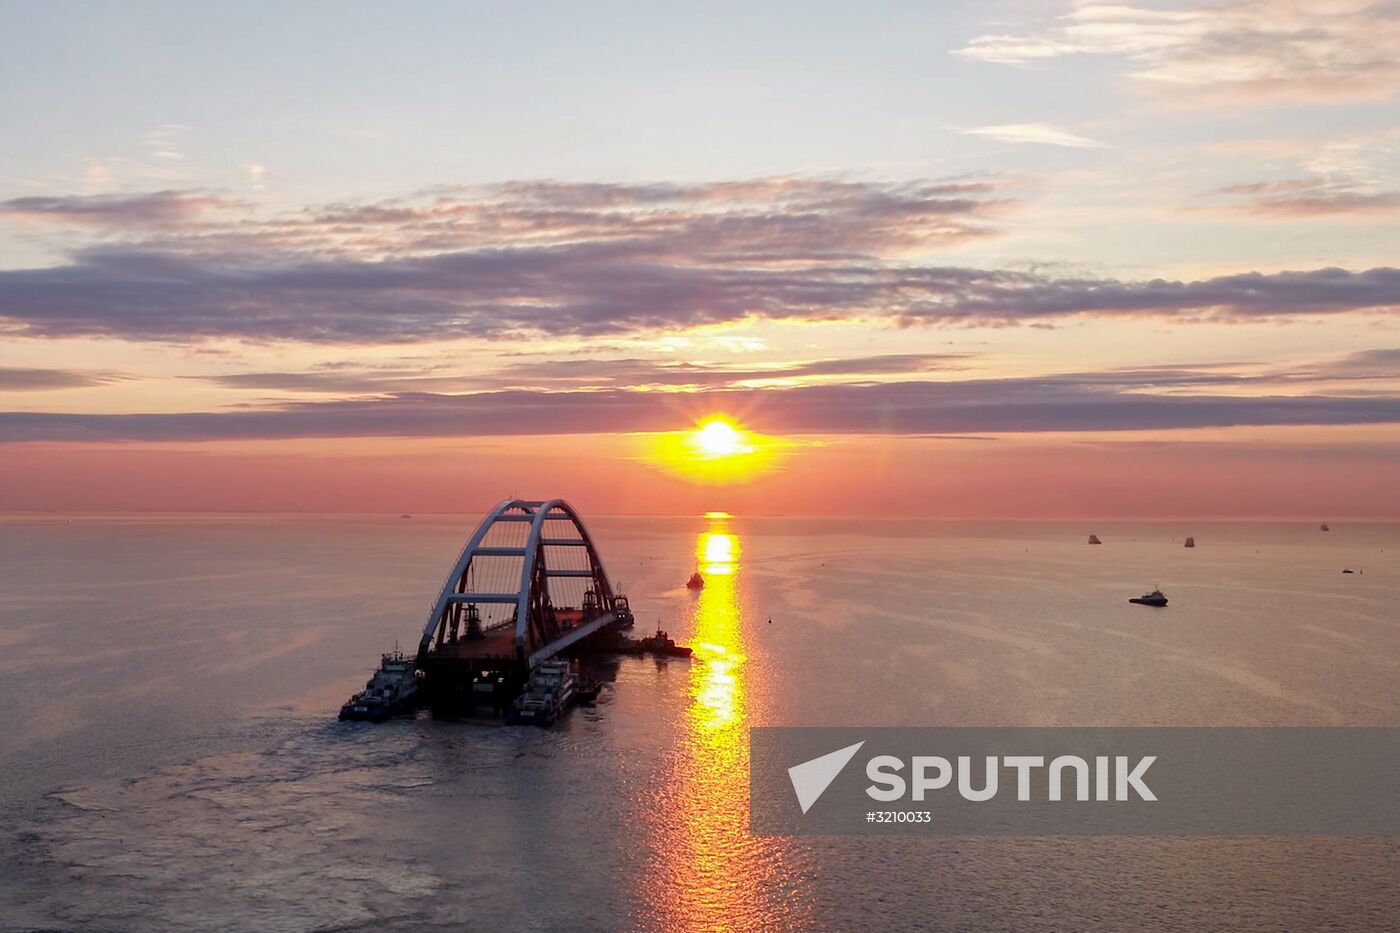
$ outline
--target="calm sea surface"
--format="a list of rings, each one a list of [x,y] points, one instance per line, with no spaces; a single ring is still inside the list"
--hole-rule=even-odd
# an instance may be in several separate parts
[[[596,518],[589,523],[612,579],[630,594],[642,631],[658,621],[697,650],[694,661],[622,660],[597,709],[577,710],[553,730],[402,719],[378,727],[334,721],[338,704],[367,678],[383,649],[415,646],[433,596],[477,517],[6,516],[0,528],[0,930],[441,930],[1052,929],[1393,929],[1400,914],[1400,842],[1374,839],[753,838],[747,835],[747,728],[752,725],[1400,725],[1400,526],[1288,524],[1044,524]],[[1126,598],[1160,584],[1172,600],[1165,611],[1127,605]],[[698,597],[682,586],[696,564],[713,566]]]

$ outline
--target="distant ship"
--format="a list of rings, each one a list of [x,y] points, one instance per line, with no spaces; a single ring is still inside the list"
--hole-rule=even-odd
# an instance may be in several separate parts
[[[1129,603],[1158,607],[1166,607],[1168,603],[1168,599],[1159,588],[1142,596],[1128,599]]]
[[[1091,545],[1099,545],[1103,543],[1101,541],[1096,534],[1089,534],[1087,543]]]
[[[1329,525],[1323,522],[1320,526],[1320,530],[1323,532],[1329,532],[1330,530]]]
[[[339,714],[339,720],[360,720],[381,722],[398,713],[410,710],[416,704],[417,686],[413,660],[399,652],[395,652],[382,655],[380,668],[367,683],[365,688],[351,697],[342,707]]]
[[[696,571],[692,575],[687,582],[686,587],[691,590],[698,590],[704,587],[704,579],[700,572]]]
[[[1187,537],[1185,541],[1184,547],[1189,548],[1193,548],[1196,546],[1194,537]]]

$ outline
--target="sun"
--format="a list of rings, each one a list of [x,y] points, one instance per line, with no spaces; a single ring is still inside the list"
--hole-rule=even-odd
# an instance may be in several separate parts
[[[746,443],[742,433],[726,421],[716,418],[704,423],[692,433],[691,440],[698,451],[711,458],[723,458],[751,452],[752,446]]]
[[[666,472],[691,482],[703,485],[731,485],[751,482],[779,469],[780,456],[788,444],[780,439],[749,430],[733,417],[720,413],[714,413],[699,420],[688,430],[652,435],[643,459]]]

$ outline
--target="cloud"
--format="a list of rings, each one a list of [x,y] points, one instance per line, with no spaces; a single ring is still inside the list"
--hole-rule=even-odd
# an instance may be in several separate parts
[[[956,368],[967,356],[963,354],[890,354],[864,357],[812,360],[758,367],[631,358],[599,359],[541,359],[518,362],[489,372],[477,374],[436,374],[419,369],[326,367],[297,372],[247,372],[195,377],[228,388],[294,392],[383,394],[416,391],[442,391],[516,387],[615,388],[722,388],[750,383],[849,376],[874,376],[917,373]]]
[[[28,198],[7,202],[11,211],[100,224],[105,230],[59,266],[0,270],[0,333],[39,337],[91,336],[188,343],[218,338],[317,343],[406,343],[458,338],[501,340],[614,337],[675,332],[755,321],[873,322],[894,326],[999,326],[1087,317],[1141,317],[1182,320],[1281,320],[1303,315],[1393,311],[1400,306],[1400,272],[1392,268],[1245,273],[1196,281],[1123,280],[929,264],[929,250],[991,233],[993,219],[1013,202],[1005,179],[890,183],[771,178],[695,185],[611,185],[522,182],[468,189],[439,189],[403,200],[329,205],[262,220],[235,215],[220,201],[193,219],[189,193],[167,192],[117,198]]]
[[[267,167],[260,163],[246,163],[243,167],[249,185],[256,191],[262,191],[265,187],[265,183],[268,178],[269,174]]]
[[[300,393],[386,394],[395,392],[464,390],[479,385],[479,380],[464,376],[435,375],[419,370],[397,369],[314,369],[307,371],[269,371],[230,373],[193,377],[225,388]]]
[[[1400,378],[1400,348],[1379,348],[1354,352],[1346,355],[1332,364],[1334,370],[1355,374],[1359,373],[1383,376],[1387,378]]]
[[[144,142],[147,151],[152,158],[169,162],[182,162],[186,158],[180,147],[180,138],[189,127],[182,124],[161,124],[147,133]]]
[[[120,380],[122,376],[117,373],[63,369],[0,367],[0,391],[38,391],[98,386]]]
[[[150,193],[22,197],[0,202],[0,217],[11,217],[59,223],[128,230],[135,228],[171,226],[189,220],[202,213],[237,206],[236,202],[189,190],[163,190]]]
[[[1126,282],[1113,279],[1051,278],[1029,273],[929,270],[927,281],[933,300],[917,304],[901,315],[901,322],[954,322],[992,324],[1050,320],[1084,315],[1108,317],[1177,317],[1232,321],[1282,319],[1299,315],[1332,314],[1363,310],[1392,311],[1400,307],[1400,269],[1380,268],[1360,272],[1329,268],[1268,274],[1252,272],[1188,282],[1160,279]]]
[[[1400,191],[1373,189],[1344,180],[1331,180],[1319,177],[1310,177],[1231,185],[1211,192],[1219,207],[1228,211],[1266,218],[1319,218],[1388,215],[1400,212]]]
[[[553,383],[634,388],[671,387],[722,387],[779,380],[808,380],[832,377],[874,376],[917,373],[955,368],[966,359],[966,354],[934,354],[914,353],[811,360],[757,367],[745,367],[722,364],[625,359],[547,360],[517,363],[484,378],[502,385],[548,385]]]
[[[926,354],[911,353],[817,360],[794,364],[767,372],[774,375],[803,376],[860,375],[924,372],[932,370],[956,368],[969,355],[960,353]],[[756,373],[748,378],[766,378],[768,374]]]
[[[1107,373],[1092,379],[1068,376],[946,382],[914,381],[709,391],[682,394],[620,390],[556,391],[517,389],[462,394],[404,393],[386,397],[288,403],[272,407],[211,412],[143,414],[0,413],[0,443],[32,441],[165,441],[398,436],[445,437],[669,431],[690,422],[698,411],[741,411],[756,428],[790,434],[873,433],[904,435],[1161,430],[1249,425],[1340,425],[1400,423],[1400,397],[1266,396],[1171,394],[1143,390],[1163,374]]]
[[[1278,369],[1268,373],[1264,377],[1275,381],[1314,382],[1368,381],[1385,383],[1400,380],[1400,348],[1378,348],[1354,352],[1332,359],[1319,361],[1309,364]]]
[[[1047,124],[1037,123],[1028,124],[1011,124],[979,127],[963,130],[963,134],[981,136],[1008,143],[1035,143],[1074,148],[1100,148],[1105,144]]]
[[[1331,101],[1386,98],[1400,89],[1400,7],[1386,0],[1237,0],[1230,2],[1173,9],[1153,9],[1110,3],[1086,3],[1034,30],[1019,35],[993,34],[979,36],[954,54],[975,60],[1026,65],[1072,55],[1101,55],[1128,60],[1132,79],[1203,100],[1229,99],[1292,103],[1298,100]]]

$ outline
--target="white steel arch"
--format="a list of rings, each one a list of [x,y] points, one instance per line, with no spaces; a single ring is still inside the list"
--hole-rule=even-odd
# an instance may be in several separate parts
[[[431,648],[434,637],[440,633],[454,604],[505,604],[514,606],[516,657],[529,667],[615,620],[613,593],[595,546],[580,516],[562,499],[540,500],[506,499],[497,505],[481,522],[455,562],[435,602],[423,630],[418,657],[421,662]],[[578,577],[590,579],[598,604],[598,616],[564,633],[556,633],[546,624],[553,610],[549,600],[548,579],[560,577]],[[468,573],[477,557],[522,557],[519,584],[514,592],[484,593],[467,591]],[[484,544],[489,532],[500,523],[529,522],[530,529],[524,546],[501,547]],[[583,547],[587,555],[588,569],[550,568],[547,563],[545,547]],[[546,522],[567,520],[577,532],[578,538],[545,537]]]

